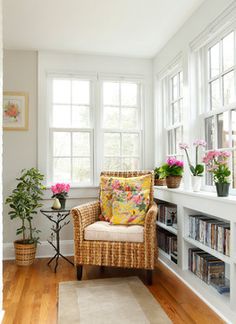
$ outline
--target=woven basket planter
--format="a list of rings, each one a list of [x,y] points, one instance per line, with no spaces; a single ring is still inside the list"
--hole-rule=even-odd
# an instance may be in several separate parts
[[[166,183],[168,188],[177,188],[179,187],[181,182],[182,176],[167,176],[166,179]]]
[[[22,240],[18,240],[14,242],[15,252],[16,264],[22,266],[28,266],[32,264],[33,264],[35,258],[36,250],[36,245],[37,244],[33,243],[24,244]]]
[[[154,182],[155,186],[166,186],[166,179],[165,178],[163,179],[155,179]]]

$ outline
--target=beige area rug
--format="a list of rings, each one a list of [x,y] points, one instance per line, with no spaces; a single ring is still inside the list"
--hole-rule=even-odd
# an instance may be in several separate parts
[[[58,324],[72,324],[76,323],[85,324],[145,324],[147,323],[156,324],[172,323],[171,322],[159,304],[138,277],[128,277],[124,278],[114,278],[66,282],[59,283]]]

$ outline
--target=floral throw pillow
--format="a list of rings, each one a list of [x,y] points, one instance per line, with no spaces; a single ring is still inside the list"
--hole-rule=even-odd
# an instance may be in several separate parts
[[[115,225],[119,224],[124,225],[144,225],[145,217],[150,201],[150,190],[134,191],[125,191],[115,190],[113,193],[112,214],[110,222]]]
[[[143,175],[143,176],[127,178],[105,176],[101,176],[100,181],[100,201],[101,211],[100,220],[110,221],[112,217],[113,192],[116,190],[121,191],[128,191],[133,192],[144,190],[150,190],[151,182],[151,175]]]

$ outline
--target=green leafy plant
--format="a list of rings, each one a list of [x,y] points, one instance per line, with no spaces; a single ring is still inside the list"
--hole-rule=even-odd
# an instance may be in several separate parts
[[[31,243],[38,243],[39,239],[38,234],[41,232],[35,228],[32,223],[34,214],[37,214],[37,209],[43,205],[39,201],[42,199],[45,188],[42,184],[44,177],[37,168],[32,168],[28,170],[22,169],[20,178],[17,178],[18,183],[16,187],[12,192],[12,193],[6,200],[6,204],[9,204],[11,210],[9,212],[10,219],[20,219],[21,225],[16,231],[16,235],[22,235],[22,243],[28,244]]]
[[[168,161],[161,167],[162,171],[162,175],[165,177],[172,176],[182,176],[183,172],[183,162],[173,157],[170,157],[166,160]]]
[[[162,167],[156,167],[154,170],[154,175],[155,179],[163,179],[165,178],[165,174],[164,173]]]

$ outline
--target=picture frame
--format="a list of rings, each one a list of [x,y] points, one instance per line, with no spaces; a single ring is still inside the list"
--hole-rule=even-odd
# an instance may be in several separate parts
[[[24,131],[28,130],[28,94],[24,92],[9,92],[9,91],[3,93],[3,129],[9,131]]]

